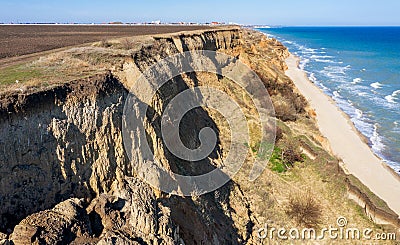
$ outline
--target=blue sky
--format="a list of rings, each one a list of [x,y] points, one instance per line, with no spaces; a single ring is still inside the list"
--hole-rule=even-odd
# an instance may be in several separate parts
[[[265,1],[251,0],[232,1],[204,0],[200,1],[178,0],[169,1],[155,0],[126,1],[120,0],[98,0],[94,1],[84,0],[61,0],[41,1],[37,0],[13,1],[0,0],[0,22],[78,22],[89,23],[93,22],[100,23],[113,21],[136,22],[159,20],[166,22],[184,21],[205,22],[214,21],[233,22],[247,24],[294,25],[400,25],[400,0],[395,0],[283,0]]]

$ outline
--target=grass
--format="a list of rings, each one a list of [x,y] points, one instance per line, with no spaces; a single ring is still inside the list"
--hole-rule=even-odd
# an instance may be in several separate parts
[[[282,151],[279,147],[275,147],[270,159],[270,169],[273,171],[280,173],[286,172],[287,171],[287,167],[286,166],[283,162],[282,157]]]
[[[42,77],[44,74],[40,69],[23,64],[24,65],[16,65],[0,69],[0,75],[1,73],[0,82],[1,86],[15,84],[18,79],[19,83],[23,83],[33,79]]]
[[[256,143],[254,147],[249,146],[249,144],[245,142],[245,146],[250,148],[251,152],[255,154],[258,159],[268,161],[269,159],[269,165],[271,170],[276,171],[274,172],[282,173],[287,171],[287,166],[283,163],[282,158],[282,150],[279,148],[268,142],[262,142],[260,143]]]
[[[278,144],[281,146],[275,146],[269,142],[257,142],[252,146],[245,142],[246,147],[250,148],[251,152],[260,160],[269,161],[269,167],[272,171],[280,173],[286,172],[289,168],[289,166],[293,166],[295,162],[303,162],[307,159],[305,154],[299,152],[298,144],[292,143],[296,140],[289,141],[286,139],[284,143]],[[296,157],[291,157],[293,155]]]
[[[5,67],[0,69],[0,91],[7,91],[32,89],[34,90],[43,89],[52,85],[56,85],[71,81],[88,77],[101,73],[110,68],[98,65],[113,61],[116,63],[121,63],[122,58],[118,55],[114,56],[105,54],[88,49],[81,52],[80,57],[72,52],[60,52],[54,53],[41,57],[36,61]],[[94,65],[90,63],[96,63]]]

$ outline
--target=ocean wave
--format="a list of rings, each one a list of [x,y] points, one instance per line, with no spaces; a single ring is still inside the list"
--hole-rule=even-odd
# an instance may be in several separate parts
[[[353,103],[349,100],[344,99],[340,94],[339,91],[334,91],[332,97],[334,99],[341,110],[350,116],[351,120],[354,124],[357,129],[370,140],[372,149],[375,153],[380,154],[386,147],[383,142],[384,138],[380,135],[378,131],[380,126],[378,123],[373,124],[368,118],[364,116],[364,112],[361,110],[355,107]],[[367,96],[368,96],[368,93],[364,92],[359,92]]]
[[[400,173],[400,164],[396,162],[392,161],[390,161],[383,159],[385,163],[386,162],[395,172]]]
[[[390,103],[396,103],[395,99],[392,95],[388,95],[384,97],[386,98],[385,99]]]
[[[345,75],[347,70],[348,70],[352,67],[348,65],[349,66],[330,66],[324,67],[324,70],[328,72],[330,74],[340,74]]]
[[[362,79],[360,78],[357,78],[353,79],[352,85],[353,84],[361,83],[362,81]]]
[[[310,60],[306,58],[307,59],[301,59],[300,64],[299,62],[299,67],[301,70],[305,70],[304,69],[308,62],[309,64]]]
[[[346,114],[350,116],[351,120],[354,124],[357,129],[370,140],[372,150],[378,154],[382,152],[386,147],[383,142],[383,138],[378,132],[380,126],[378,123],[372,124],[369,120],[369,119],[365,117],[363,111],[355,107],[353,103],[348,100],[346,100],[340,95],[338,91],[334,91],[332,97],[338,105]]]
[[[370,138],[372,145],[372,149],[376,151],[377,152],[381,152],[385,147],[385,146],[382,142],[382,137],[379,135],[378,130],[379,125],[380,124],[376,123],[374,124],[374,128],[372,136]]]
[[[399,94],[400,96],[400,90],[397,90],[393,92],[392,95],[394,97],[398,96]]]
[[[328,91],[329,91],[329,88],[324,85],[325,84],[319,83],[319,86],[323,89],[321,90]]]
[[[366,96],[369,94],[366,92],[359,92],[358,95],[361,96]]]
[[[364,117],[360,118],[358,118],[350,113],[347,115],[350,115],[351,119],[355,126],[364,136],[368,137],[368,138],[372,136],[371,130],[372,126],[370,123],[366,122]]]
[[[334,97],[341,97],[341,96],[338,91],[334,91],[333,94]]]
[[[358,119],[361,119],[363,117],[363,113],[362,110],[358,109],[356,109],[355,112]]]
[[[371,102],[378,106],[383,107],[387,109],[398,109],[398,103],[394,103],[388,102],[388,100],[386,98],[379,96],[377,92],[373,91],[375,95],[370,97]]]
[[[317,80],[314,73],[310,73],[309,78],[309,80],[313,82],[314,84]]]
[[[317,49],[309,48],[305,46],[301,45],[297,45],[298,49],[304,54],[313,54],[317,53]]]
[[[400,94],[400,90],[397,90],[395,91],[390,95],[385,96],[385,99],[390,103],[397,103],[396,100],[397,100],[397,96]]]
[[[290,44],[294,44],[294,42],[292,41],[283,41],[283,43]]]
[[[350,67],[348,66],[339,66],[334,65],[330,66],[326,66],[322,71],[319,72],[331,80],[335,82],[345,82],[346,80],[346,71],[350,69]]]
[[[373,82],[375,83],[371,83],[370,86],[376,89],[382,88],[383,85],[382,84],[378,82]]]
[[[317,62],[326,63],[337,63],[339,62],[331,61],[333,60],[321,59],[313,59]]]
[[[314,55],[316,54],[310,56],[311,59],[322,59],[331,58],[335,58],[333,56],[327,55]]]

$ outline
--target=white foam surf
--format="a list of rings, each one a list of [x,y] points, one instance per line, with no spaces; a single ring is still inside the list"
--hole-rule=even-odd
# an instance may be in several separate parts
[[[363,113],[360,109],[356,109],[355,111],[357,116],[355,116],[359,119],[361,119],[363,117]]]
[[[400,95],[400,90],[397,90],[395,91],[390,95],[385,96],[385,99],[390,103],[397,103],[396,100],[397,100],[397,96]]]
[[[362,82],[362,79],[360,78],[357,78],[353,79],[352,85],[353,84],[357,84]]]
[[[382,139],[378,132],[379,123],[375,123],[374,126],[374,128],[372,136],[370,138],[372,145],[373,150],[375,150],[377,152],[381,152],[385,147],[386,146],[382,143]]]
[[[335,58],[333,56],[327,55],[311,55],[312,56],[309,58],[313,59],[324,59]]]
[[[338,91],[334,91],[333,94],[334,97],[341,97]]]
[[[324,63],[338,63],[336,62],[331,60],[323,59],[313,59],[317,62]]]
[[[307,59],[303,59],[300,61],[299,68],[302,70],[304,70],[306,65],[310,62],[310,60],[306,58]]]
[[[310,73],[309,77],[310,81],[312,81],[314,84],[317,80],[314,73]]]
[[[393,92],[392,95],[394,97],[398,97],[396,96],[400,95],[400,90],[397,90]]]
[[[384,97],[386,98],[385,99],[390,103],[396,103],[396,101],[395,101],[393,96],[392,95],[388,95]]]
[[[382,88],[383,85],[382,84],[378,82],[373,82],[375,83],[371,83],[370,86],[376,89],[378,89]]]

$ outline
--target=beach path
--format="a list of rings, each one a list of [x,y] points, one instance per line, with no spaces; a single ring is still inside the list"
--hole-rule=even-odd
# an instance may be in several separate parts
[[[319,88],[308,79],[304,71],[298,68],[298,60],[295,56],[291,55],[286,61],[288,68],[286,75],[292,79],[301,94],[303,94],[317,114],[317,120],[320,131],[329,141],[331,149],[335,155],[339,157],[343,160],[345,168],[356,177],[374,193],[388,204],[391,209],[399,215],[400,213],[400,178],[386,166],[381,159],[376,156],[365,142],[361,138],[351,122],[345,114],[338,108],[333,100],[322,92]]]

